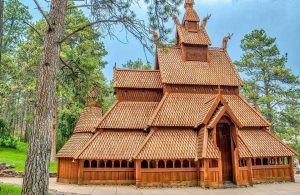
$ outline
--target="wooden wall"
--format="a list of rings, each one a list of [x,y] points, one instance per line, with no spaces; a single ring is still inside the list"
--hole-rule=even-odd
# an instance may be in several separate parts
[[[151,169],[141,169],[141,177],[140,186],[192,186],[196,186],[198,182],[197,179],[197,168],[161,168],[163,169],[158,168],[155,168]]]
[[[196,93],[213,94],[217,94],[218,92],[218,86],[209,86],[191,85],[184,85],[186,86],[180,85],[174,85],[176,84],[170,85],[169,84],[164,86],[164,92],[173,93]],[[221,93],[224,94],[234,94],[238,95],[239,93],[239,87],[221,86]]]
[[[59,158],[58,161],[58,169],[57,180],[58,182],[67,183],[77,183],[78,181],[78,168],[79,164],[78,161],[72,162],[72,159],[70,158]]]
[[[83,168],[82,175],[81,183],[84,184],[135,184],[135,169],[133,168]]]
[[[292,180],[291,175],[291,170],[289,165],[267,165],[269,166],[263,165],[259,165],[261,166],[254,166],[252,167],[253,177],[253,182],[256,183],[266,182],[275,181],[290,181]]]
[[[115,91],[117,99],[117,100],[122,101],[152,101],[157,102],[161,100],[163,95],[163,93],[162,89],[117,89],[116,87]]]

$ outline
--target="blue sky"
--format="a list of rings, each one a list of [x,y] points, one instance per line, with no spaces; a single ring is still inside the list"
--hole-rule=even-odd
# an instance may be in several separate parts
[[[264,29],[269,36],[277,38],[276,42],[282,54],[288,53],[288,61],[287,66],[291,68],[294,74],[300,75],[300,0],[195,0],[196,3],[195,8],[201,19],[208,14],[212,15],[206,27],[211,39],[213,47],[220,47],[223,36],[229,33],[235,33],[230,41],[228,51],[233,61],[239,60],[242,54],[240,47],[240,41],[245,34],[250,32],[255,29]],[[146,61],[142,48],[138,41],[129,36],[128,42],[124,44],[116,40],[112,40],[107,37],[103,39],[108,55],[104,58],[108,63],[104,71],[105,76],[109,81],[112,77],[112,70],[115,62],[119,68],[130,59],[134,60],[140,58]],[[31,9],[30,11],[36,21],[41,18],[40,14],[35,8],[33,0],[20,0]],[[147,18],[146,14],[147,9],[142,3],[141,6],[136,8],[137,16],[146,20]],[[47,5],[44,0],[39,0],[44,8],[47,9]],[[179,17],[181,21],[184,10],[182,5]],[[169,21],[168,27],[175,28],[173,21]],[[153,63],[154,56],[148,56],[149,61]],[[125,35],[121,32],[119,37],[124,40]],[[172,39],[175,35],[174,31],[170,36]]]

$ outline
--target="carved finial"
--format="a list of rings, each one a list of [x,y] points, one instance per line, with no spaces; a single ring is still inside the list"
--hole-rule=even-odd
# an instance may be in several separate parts
[[[114,68],[115,70],[117,67],[116,63],[115,61]]]
[[[202,21],[201,25],[204,29],[205,28],[208,20],[210,19],[211,15],[212,14],[207,15]]]
[[[178,17],[175,15],[172,16],[172,17],[175,23],[175,24],[179,25],[180,23]]]
[[[151,30],[152,34],[153,34],[153,38],[156,45],[159,46],[160,44],[157,32]]]
[[[227,50],[228,42],[231,38],[233,35],[233,33],[230,34],[229,32],[228,35],[223,38],[222,47],[224,50]]]

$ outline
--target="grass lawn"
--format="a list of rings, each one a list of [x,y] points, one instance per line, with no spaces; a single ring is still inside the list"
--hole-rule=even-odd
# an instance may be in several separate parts
[[[0,183],[0,195],[17,195],[21,194],[21,187],[16,186],[7,184]]]
[[[20,172],[23,172],[24,170],[27,152],[28,144],[26,143],[19,142],[16,149],[1,147],[0,148],[0,163],[3,162],[11,165],[15,165],[17,167],[13,170]],[[57,168],[57,163],[55,162],[51,162],[50,165],[50,172],[56,172]]]

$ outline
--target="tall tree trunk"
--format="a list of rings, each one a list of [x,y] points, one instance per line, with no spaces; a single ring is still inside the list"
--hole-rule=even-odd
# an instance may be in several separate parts
[[[56,156],[55,158],[56,154],[56,133],[57,117],[57,106],[56,101],[54,106],[53,113],[53,121],[52,136],[52,140],[51,155],[51,161],[56,161]]]
[[[3,27],[4,25],[3,26],[4,21],[3,23],[4,19],[3,21],[4,6],[4,0],[0,0],[0,66],[2,66],[2,51],[3,49],[2,47],[3,43],[2,45],[3,41]]]
[[[59,61],[59,56],[60,50],[59,41],[63,32],[64,18],[68,0],[52,0],[48,19],[50,23],[49,29],[46,31],[44,39],[44,48],[39,72],[37,96],[34,118],[34,125],[30,137],[29,146],[25,170],[25,173],[22,190],[22,195],[44,195],[48,194],[49,176],[49,168],[51,151],[52,135],[53,109],[55,96],[56,82],[56,74]]]
[[[20,139],[23,141],[25,141],[25,134],[27,126],[27,122],[28,118],[27,120],[28,110],[28,102],[26,98],[26,96],[24,100],[24,105],[23,110],[24,108],[23,118],[22,122],[21,129]]]

